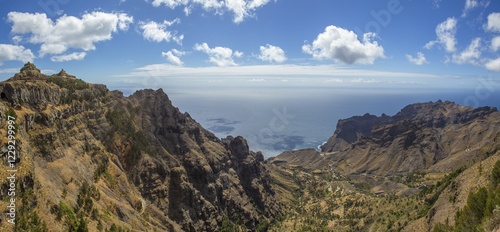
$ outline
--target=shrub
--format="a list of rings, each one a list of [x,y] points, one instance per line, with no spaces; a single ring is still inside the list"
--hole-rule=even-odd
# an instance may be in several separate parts
[[[493,187],[496,187],[500,182],[500,161],[497,161],[494,165],[491,175],[491,180]]]

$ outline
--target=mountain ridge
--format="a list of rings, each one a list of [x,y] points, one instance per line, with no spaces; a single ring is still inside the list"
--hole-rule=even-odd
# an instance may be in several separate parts
[[[467,163],[467,159],[472,159],[490,139],[495,137],[496,133],[500,128],[499,118],[500,114],[495,107],[484,107],[474,108],[461,106],[451,102],[436,101],[438,102],[417,103],[407,106],[393,116],[383,115],[379,117],[368,114],[339,120],[336,131],[321,148],[321,152],[312,153],[307,151],[308,162],[292,161],[296,165],[300,164],[314,168],[320,168],[325,165],[325,160],[334,165],[345,174],[368,173],[379,175],[388,175],[418,171],[423,171],[429,169],[445,171],[451,171]],[[294,152],[285,152],[273,159],[275,161],[288,161],[293,159],[290,155],[296,157],[302,152],[296,151]],[[456,134],[462,134],[467,135],[467,131],[472,140],[464,139],[461,144],[455,138]]]
[[[500,113],[495,107],[482,107],[476,108],[461,106],[451,102],[438,101],[410,104],[393,116],[382,115],[378,116],[367,114],[339,120],[335,132],[319,151],[312,148],[285,152],[268,160],[278,170],[273,176],[284,173],[300,184],[301,188],[280,188],[284,196],[295,194],[299,200],[293,204],[284,221],[275,227],[291,230],[375,231],[497,231],[500,227],[500,211],[494,209],[500,206],[500,201],[495,196],[499,194],[498,181],[492,181],[500,170]],[[283,177],[278,177],[279,185],[286,183]]]
[[[0,152],[6,165],[13,164],[15,168],[16,226],[11,225],[5,218],[0,219],[0,231],[280,231],[313,230],[430,231],[435,228],[448,226],[462,219],[451,217],[467,206],[468,194],[491,183],[487,174],[495,170],[492,163],[500,160],[500,112],[494,107],[470,108],[446,101],[409,104],[393,116],[367,114],[339,120],[336,130],[319,152],[314,149],[288,151],[265,161],[262,152],[252,152],[242,136],[219,138],[199,124],[186,112],[180,112],[162,89],[137,91],[126,98],[119,90],[109,91],[105,85],[87,83],[62,70],[57,74],[44,76],[34,64],[27,63],[20,72],[0,84]],[[7,209],[11,187],[7,172],[2,172],[0,207]],[[9,147],[9,129],[15,132],[15,147]],[[8,159],[10,150],[16,150],[17,157],[13,162]],[[483,224],[496,229],[494,218]],[[8,118],[16,118],[13,130]]]
[[[241,137],[228,137],[220,140],[206,130],[186,113],[181,113],[162,90],[140,90],[128,97],[117,91],[110,91],[103,85],[87,83],[63,71],[50,76],[44,75],[31,63],[27,63],[18,74],[0,84],[0,130],[3,145],[7,143],[7,112],[13,112],[17,117],[16,152],[20,154],[16,166],[18,171],[17,186],[19,199],[16,230],[62,231],[86,228],[92,231],[118,229],[130,230],[191,231],[207,230],[211,231],[233,228],[251,229],[264,228],[273,221],[281,206],[275,202],[273,190],[269,183],[270,179],[264,166],[262,154],[250,151],[246,140]],[[3,220],[0,227],[5,231],[13,227]],[[4,181],[0,189],[4,194],[9,185]],[[8,198],[2,198],[1,207],[6,206]],[[7,152],[3,149],[2,156],[6,158]]]

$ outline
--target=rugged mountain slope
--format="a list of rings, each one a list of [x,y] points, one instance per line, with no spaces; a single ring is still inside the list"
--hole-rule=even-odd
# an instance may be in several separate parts
[[[452,171],[459,167],[472,164],[473,160],[477,161],[487,158],[481,156],[481,148],[490,144],[500,129],[500,114],[496,108],[484,107],[475,109],[458,105],[451,102],[439,102],[420,103],[407,106],[395,115],[390,117],[385,115],[379,117],[371,115],[358,116],[343,120],[339,120],[335,133],[322,148],[321,155],[308,153],[303,156],[301,151],[289,152],[279,156],[275,160],[290,161],[295,164],[305,165],[314,168],[322,168],[327,164],[332,165],[339,171],[345,174],[360,174],[391,175],[418,171],[447,172]],[[308,163],[301,159],[292,160],[294,157],[307,157]]]
[[[0,84],[0,130],[1,150],[4,163],[8,165],[8,115],[16,117],[15,151],[19,158],[15,161],[16,179],[16,226],[12,225],[2,217],[0,231],[8,231],[15,227],[20,231],[45,228],[49,231],[124,229],[143,231],[210,231],[239,227],[251,229],[264,228],[267,223],[273,220],[280,208],[274,198],[274,192],[269,183],[269,175],[262,164],[263,158],[262,154],[250,151],[246,141],[242,137],[219,139],[203,128],[186,113],[181,113],[171,102],[162,90],[141,90],[126,98],[119,91],[109,91],[104,85],[88,84],[62,71],[58,74],[50,76],[43,75],[33,64],[28,63],[12,78]],[[9,203],[7,172],[3,171],[0,189],[2,193],[1,207],[5,209]]]
[[[273,230],[280,231],[284,228],[292,230],[375,231],[454,231],[476,231],[470,228],[483,228],[487,231],[497,231],[500,227],[500,198],[496,197],[500,191],[500,130],[500,112],[491,107],[473,108],[460,106],[451,102],[439,101],[409,105],[393,116],[383,115],[379,117],[368,114],[340,120],[335,133],[322,148],[321,152],[310,149],[285,152],[270,160],[271,165],[282,172],[288,171],[295,180],[303,186],[299,192],[293,189],[288,190],[288,194],[295,193],[299,200],[295,201],[284,220],[274,226]],[[491,173],[497,173],[496,181],[491,181],[495,178]],[[499,167],[495,172],[494,164]]]

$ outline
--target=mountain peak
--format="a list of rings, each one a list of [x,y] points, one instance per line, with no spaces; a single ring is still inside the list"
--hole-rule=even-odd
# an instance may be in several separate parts
[[[46,77],[41,72],[33,63],[29,62],[28,62],[21,68],[20,72],[15,74],[13,79],[34,79]]]

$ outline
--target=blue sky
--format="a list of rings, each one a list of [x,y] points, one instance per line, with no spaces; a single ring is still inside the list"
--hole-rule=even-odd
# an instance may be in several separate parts
[[[299,86],[305,83],[318,86],[373,86],[455,88],[474,86],[481,77],[498,87],[500,67],[500,2],[491,0],[380,0],[374,1],[316,0],[312,1],[300,0],[289,1],[281,0],[133,0],[87,1],[65,0],[14,1],[0,0],[0,79],[11,77],[27,61],[32,61],[47,74],[57,72],[62,68],[74,75],[89,82],[106,84],[111,88],[137,89],[162,87],[166,85],[200,86],[245,85]]]

